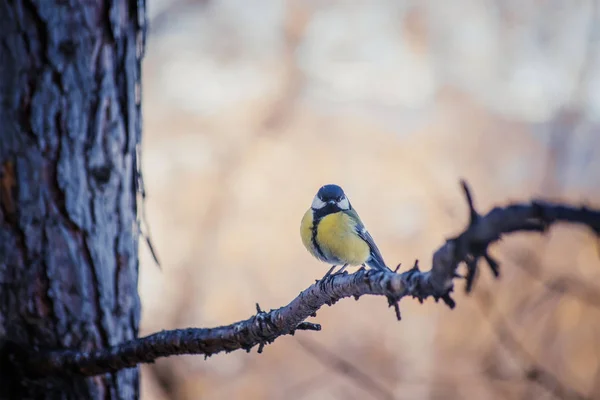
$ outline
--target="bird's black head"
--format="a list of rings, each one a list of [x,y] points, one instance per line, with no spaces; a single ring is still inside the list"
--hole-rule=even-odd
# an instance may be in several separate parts
[[[349,202],[344,192],[340,186],[333,184],[329,184],[321,187],[317,193],[313,201],[312,206],[313,210],[321,210],[329,212],[333,212],[341,210],[349,210],[350,206]]]
[[[336,202],[342,200],[345,196],[344,192],[340,186],[333,184],[329,184],[321,187],[316,195],[324,202]]]

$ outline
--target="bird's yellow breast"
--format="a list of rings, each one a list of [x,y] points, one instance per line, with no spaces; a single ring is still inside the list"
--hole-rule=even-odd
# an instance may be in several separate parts
[[[326,255],[340,260],[340,262],[352,265],[360,265],[366,262],[370,254],[370,250],[368,244],[361,238],[357,234],[355,230],[356,223],[350,216],[343,212],[337,212],[323,217],[318,225],[317,234],[317,242]]]
[[[313,244],[312,240],[313,228],[313,212],[311,208],[309,208],[304,215],[302,219],[301,224],[300,230],[302,241],[307,250],[314,256],[320,259],[322,258]]]
[[[368,244],[356,234],[355,227],[355,221],[348,215],[342,212],[333,213],[322,218],[318,223],[316,234],[315,241],[313,242],[313,212],[310,208],[302,218],[300,230],[303,244],[312,255],[323,261],[334,264],[341,264],[360,265],[366,262],[370,254],[370,250]],[[318,245],[317,249],[314,242]]]

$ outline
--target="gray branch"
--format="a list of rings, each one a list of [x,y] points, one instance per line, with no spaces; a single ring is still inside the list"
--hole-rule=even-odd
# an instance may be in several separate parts
[[[13,361],[32,376],[45,376],[69,374],[92,376],[134,367],[141,363],[151,363],[160,357],[185,354],[203,354],[207,357],[214,354],[242,349],[249,351],[257,345],[259,354],[265,345],[284,335],[292,335],[298,330],[320,330],[320,325],[304,321],[325,305],[332,305],[342,298],[375,295],[385,296],[400,320],[398,303],[403,297],[410,296],[422,302],[429,297],[442,301],[452,309],[456,304],[450,296],[454,288],[454,279],[458,278],[457,269],[462,262],[467,265],[466,290],[470,291],[477,275],[479,259],[484,259],[495,276],[499,276],[499,264],[487,253],[488,246],[505,234],[519,232],[544,232],[553,222],[569,222],[587,225],[596,235],[600,235],[600,211],[539,201],[493,208],[485,217],[478,214],[473,205],[472,197],[467,185],[462,182],[470,212],[470,222],[461,234],[449,240],[434,253],[431,270],[420,272],[417,261],[412,269],[401,273],[394,271],[377,271],[361,269],[354,273],[331,276],[315,283],[303,291],[286,306],[265,313],[257,304],[257,313],[249,318],[229,325],[209,329],[197,328],[163,331],[111,347],[88,351],[73,349],[46,351],[33,351],[12,346]]]

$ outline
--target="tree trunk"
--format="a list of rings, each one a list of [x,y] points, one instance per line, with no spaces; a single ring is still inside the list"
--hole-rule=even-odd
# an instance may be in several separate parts
[[[137,185],[138,181],[136,150],[141,138],[140,99],[140,67],[145,19],[144,0],[0,0],[0,399],[17,398],[110,398],[129,399],[139,397],[138,371],[133,369],[86,379],[75,377],[35,380],[23,375],[6,354],[15,343],[28,349],[91,349],[116,344],[137,336],[140,311],[137,289],[138,255]]]

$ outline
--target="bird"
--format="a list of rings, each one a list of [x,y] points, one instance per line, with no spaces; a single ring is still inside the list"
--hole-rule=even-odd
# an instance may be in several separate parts
[[[343,265],[334,275],[340,274],[349,266],[367,266],[375,270],[381,271],[390,270],[385,263],[380,251],[341,187],[334,184],[326,184],[319,189],[312,202],[311,206],[305,213],[301,221],[300,228],[302,242],[311,255],[321,261],[332,264],[331,268],[325,275],[323,279],[329,276],[338,265]]]

